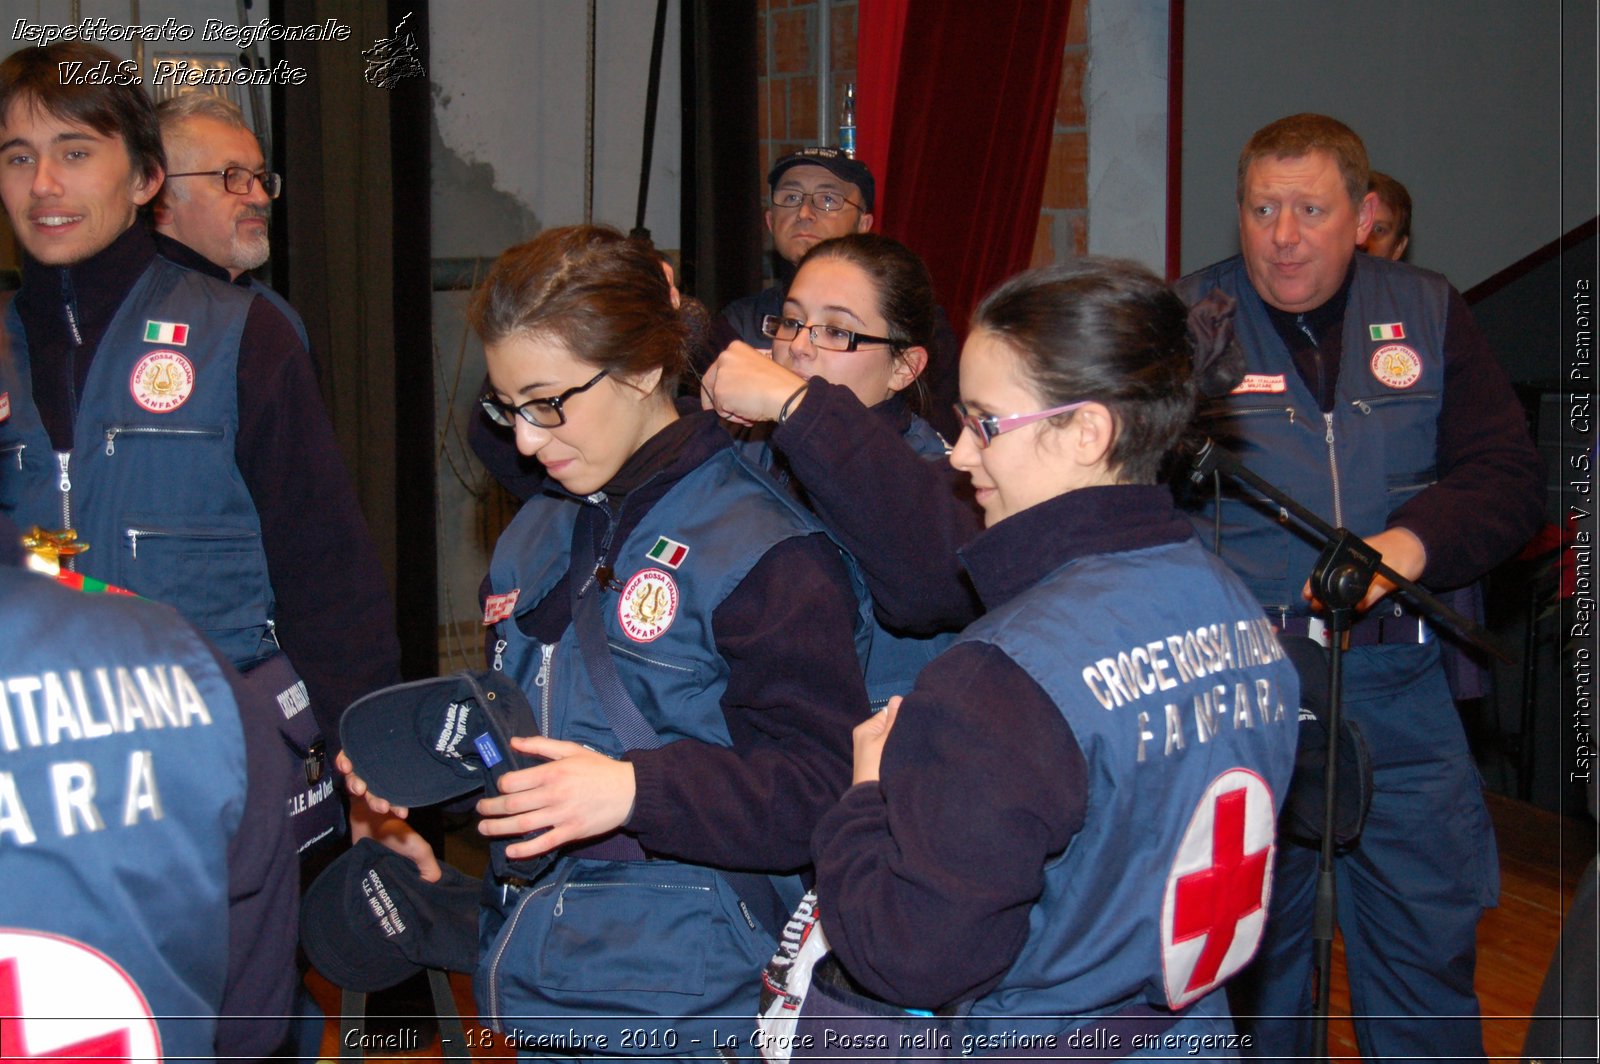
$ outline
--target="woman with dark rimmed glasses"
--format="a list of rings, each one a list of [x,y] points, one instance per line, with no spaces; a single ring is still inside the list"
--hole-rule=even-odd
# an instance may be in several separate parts
[[[745,429],[742,434],[752,458],[773,470],[857,559],[871,588],[880,629],[868,679],[875,706],[908,689],[918,670],[976,613],[977,604],[957,562],[956,550],[981,528],[970,492],[945,460],[949,447],[919,413],[923,395],[921,380],[938,316],[931,280],[922,261],[901,243],[877,234],[864,232],[819,243],[802,258],[780,313],[764,320],[770,353],[734,342],[704,374],[702,401]]]
[[[1238,579],[1200,545],[1157,473],[1186,430],[1196,405],[1187,307],[1156,276],[1134,263],[1089,258],[1012,278],[981,303],[961,360],[962,430],[950,462],[972,480],[987,528],[961,551],[986,613],[920,673],[913,691],[855,729],[854,784],[813,834],[817,903],[799,913],[802,924],[820,909],[810,948],[769,968],[770,1003],[809,985],[789,1046],[840,1022],[807,1016],[871,1016],[906,1034],[940,1026],[964,1052],[1135,1048],[1135,1034],[1198,1056],[1226,1055],[1232,1028],[1222,985],[1249,960],[1262,934],[1275,851],[1275,820],[1293,768],[1299,684],[1258,604]],[[798,983],[793,962],[814,956],[823,935],[831,951]],[[772,1016],[796,1014],[792,996]],[[895,1018],[884,1003],[919,1013]]]
[[[865,640],[866,616],[844,559],[814,519],[742,459],[713,414],[678,411],[673,396],[705,319],[699,304],[677,298],[652,250],[607,228],[573,227],[549,231],[502,254],[470,306],[469,320],[485,345],[489,385],[483,410],[512,428],[519,451],[541,464],[548,479],[498,540],[491,567],[484,623],[492,628],[492,666],[517,680],[534,708],[541,734],[513,740],[514,750],[545,763],[506,774],[479,807],[482,834],[510,842],[505,856],[517,862],[549,854],[554,862],[532,879],[489,876],[477,992],[485,1011],[525,1042],[569,1056],[599,1047],[568,1034],[605,1035],[608,1054],[704,1054],[715,1017],[753,1014],[758,972],[800,891],[793,874],[807,865],[810,828],[848,782],[849,730],[868,712],[857,639]]]

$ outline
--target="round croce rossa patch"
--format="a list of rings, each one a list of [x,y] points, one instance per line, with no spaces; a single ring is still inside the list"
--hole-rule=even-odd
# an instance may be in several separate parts
[[[1215,777],[1197,803],[1172,864],[1165,888],[1161,921],[1164,978],[1169,1008],[1181,1009],[1222,984],[1250,960],[1261,941],[1271,892],[1271,873],[1275,851],[1275,814],[1271,791],[1262,777],[1246,769],[1232,768]]]
[[[619,622],[625,634],[637,642],[649,642],[661,637],[670,627],[679,609],[679,591],[671,575],[662,569],[651,567],[639,571],[628,580],[619,598],[618,609]]]
[[[142,408],[153,413],[167,413],[177,409],[189,398],[195,384],[195,373],[192,363],[180,353],[169,350],[150,351],[135,366],[130,379],[130,391],[133,398]]]
[[[122,967],[95,948],[65,936],[0,927],[0,1018],[0,1059],[12,1061],[66,1058],[105,1061],[162,1060],[160,1035],[145,996]]]
[[[1407,389],[1419,381],[1422,371],[1422,360],[1415,350],[1403,344],[1388,344],[1375,350],[1371,360],[1371,370],[1375,378],[1388,387],[1394,389]]]

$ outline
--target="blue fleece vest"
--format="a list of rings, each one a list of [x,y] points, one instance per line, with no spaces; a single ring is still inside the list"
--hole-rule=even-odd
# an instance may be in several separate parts
[[[536,883],[523,888],[497,886],[483,925],[483,951],[475,986],[482,1014],[530,1039],[572,1032],[607,1036],[607,1043],[566,1043],[568,1048],[651,1055],[694,1051],[687,1019],[674,1025],[676,1043],[622,1044],[623,1030],[641,1016],[753,1017],[758,995],[756,975],[776,944],[773,934],[750,919],[733,888],[712,868],[665,860],[612,861],[564,856]],[[720,703],[730,670],[715,649],[712,614],[772,547],[785,540],[821,531],[815,520],[729,447],[719,451],[673,486],[610,554],[618,590],[605,596],[605,627],[612,658],[628,694],[665,744],[681,738],[731,746]],[[514,613],[497,622],[495,660],[529,695],[542,733],[618,756],[625,750],[608,724],[571,627],[552,645],[521,633],[515,616],[533,608],[555,588],[569,568],[572,533],[582,502],[540,494],[527,501],[497,543],[490,571],[492,595],[516,593]],[[773,882],[786,902],[800,898],[799,883],[790,877]],[[858,650],[865,651],[865,617],[857,623]]]
[[[239,828],[246,792],[245,752],[236,703],[209,650],[164,607],[115,597],[88,599],[20,569],[0,569],[0,883],[0,993],[31,988],[55,995],[76,988],[79,1017],[105,1016],[125,991],[130,981],[157,1019],[161,1050],[166,1058],[211,1058],[227,969],[228,927],[228,844]],[[48,1024],[33,1028],[7,1020],[8,1037],[39,1039],[67,1033]],[[59,938],[41,939],[13,933],[20,930]],[[36,1040],[28,1047],[36,1054],[48,1047]],[[99,951],[100,962],[73,943]]]
[[[908,694],[921,670],[951,643],[955,633],[937,633],[927,637],[898,633],[885,628],[872,616],[871,621],[871,646],[866,659],[865,676],[870,705],[874,712],[884,708],[892,696]],[[911,423],[902,435],[905,442],[920,458],[930,462],[947,461],[950,447],[934,428],[921,416],[913,416]],[[741,434],[737,440],[748,461],[770,472],[774,466],[774,453],[766,426],[755,426],[756,431]]]
[[[1334,525],[1367,536],[1383,530],[1390,513],[1436,479],[1436,427],[1445,383],[1443,349],[1450,286],[1442,276],[1391,261],[1358,254],[1343,327],[1343,349],[1333,410],[1324,416],[1250,283],[1241,257],[1232,258],[1181,280],[1177,290],[1191,304],[1219,288],[1239,301],[1234,326],[1247,360],[1247,377],[1230,395],[1201,409],[1201,424],[1217,443],[1235,452],[1249,468]],[[1309,608],[1300,595],[1320,550],[1292,523],[1281,522],[1276,508],[1227,484],[1223,487],[1221,554],[1270,613],[1306,614]],[[1204,510],[1194,516],[1198,532],[1208,545],[1212,542],[1214,501],[1208,494]]]
[[[1031,911],[1028,939],[1000,983],[973,1004],[970,1031],[979,1038],[1000,1038],[1015,1029],[1043,1035],[1076,1027],[1074,1020],[1022,1021],[1018,1018],[1107,1013],[1134,1003],[1180,1009],[1208,995],[1250,958],[1265,916],[1259,902],[1271,881],[1276,817],[1292,773],[1297,730],[1298,681],[1259,608],[1236,578],[1192,539],[1182,543],[1074,560],[969,627],[957,641],[994,644],[1043,688],[1070,724],[1088,766],[1087,822],[1061,855],[1046,867],[1044,892]]]
[[[11,352],[0,371],[0,390],[9,394],[10,418],[0,424],[0,505],[21,527],[74,528],[91,549],[73,560],[76,571],[173,605],[242,669],[277,651],[268,634],[274,607],[257,511],[235,461],[238,351],[252,294],[156,257],[139,278],[113,318],[96,353],[77,409],[72,452],[54,453],[33,401],[27,340],[14,305],[7,316]],[[146,339],[151,324],[187,326],[183,341]]]

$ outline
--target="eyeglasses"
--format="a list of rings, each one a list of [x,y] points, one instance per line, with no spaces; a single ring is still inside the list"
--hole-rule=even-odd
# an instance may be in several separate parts
[[[971,413],[962,402],[955,402],[954,408],[961,425],[973,433],[980,447],[987,448],[998,435],[1029,424],[1073,410],[1087,404],[1091,400],[1083,400],[1029,414],[1022,414],[999,417],[992,415],[979,415]]]
[[[494,423],[504,427],[514,427],[513,417],[520,417],[531,425],[542,428],[554,428],[566,423],[564,405],[570,398],[591,388],[608,375],[609,370],[603,369],[586,383],[568,389],[556,396],[534,399],[520,405],[513,405],[500,402],[492,392],[487,391],[479,397],[479,403],[486,414]]]
[[[860,210],[865,210],[861,204],[848,200],[842,193],[827,191],[808,192],[791,188],[782,188],[772,192],[770,199],[772,205],[779,208],[794,209],[809,199],[815,209],[830,213],[842,210],[846,205],[853,206]]]
[[[890,338],[855,332],[830,325],[808,324],[793,318],[788,318],[775,315],[765,315],[762,320],[761,332],[767,337],[786,342],[794,341],[802,330],[807,331],[812,345],[819,349],[841,352],[855,352],[862,343],[875,343],[899,346],[898,342]]]
[[[195,176],[218,176],[222,178],[225,189],[231,193],[243,196],[250,194],[255,182],[259,181],[269,199],[277,199],[282,189],[282,175],[268,171],[251,172],[247,167],[233,166],[218,171],[187,172],[166,174],[167,178]]]

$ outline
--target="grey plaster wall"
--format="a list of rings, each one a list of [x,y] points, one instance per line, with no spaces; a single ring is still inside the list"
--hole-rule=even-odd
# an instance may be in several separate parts
[[[1594,215],[1595,6],[1591,0],[1191,0],[1186,4],[1183,136],[1181,257],[1184,270],[1194,269],[1237,250],[1234,174],[1238,151],[1254,130],[1279,116],[1317,110],[1342,119],[1362,135],[1374,165],[1405,182],[1415,201],[1411,262],[1443,272],[1461,289],[1470,287]]]
[[[1162,273],[1166,254],[1166,190],[1168,95],[1168,0],[1096,0],[1088,4],[1090,58],[1085,96],[1089,117],[1089,213],[1088,244],[1090,253],[1135,259]]]
[[[546,228],[583,222],[587,23],[586,0],[434,0],[430,7],[430,77],[433,93],[432,234],[434,258],[488,260]],[[501,526],[512,513],[466,445],[465,432],[485,373],[482,350],[465,323],[466,291],[440,291],[433,298],[434,324],[440,613],[447,633],[441,649],[445,668],[482,664],[477,590]],[[627,231],[634,227],[655,0],[597,0],[593,220]],[[646,226],[662,249],[678,248],[681,158],[679,4],[674,0],[668,10]]]

